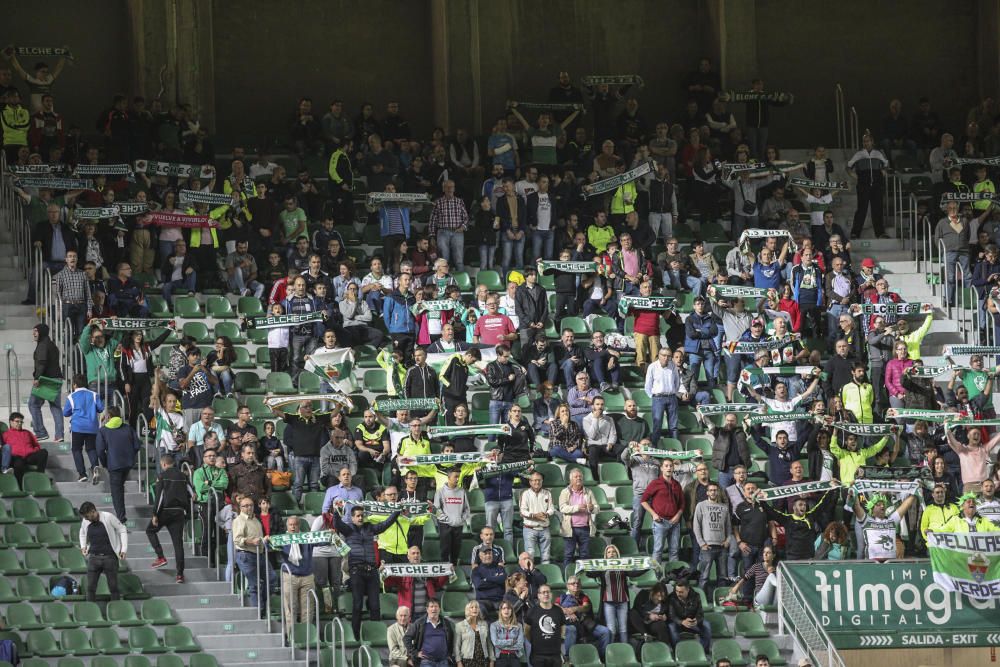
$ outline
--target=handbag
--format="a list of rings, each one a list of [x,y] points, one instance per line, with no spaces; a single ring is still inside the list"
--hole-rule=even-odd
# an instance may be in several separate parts
[[[268,470],[267,473],[269,477],[272,487],[276,489],[280,489],[289,488],[292,483],[292,473],[288,471]]]
[[[744,200],[743,202],[742,209],[743,214],[747,216],[751,216],[755,214],[757,209],[756,202],[747,200],[741,180],[738,184],[742,196]]]

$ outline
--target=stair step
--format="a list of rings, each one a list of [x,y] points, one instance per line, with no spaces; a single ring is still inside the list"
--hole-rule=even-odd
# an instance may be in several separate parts
[[[222,617],[227,621],[237,621],[244,622],[257,621],[257,610],[250,607],[236,607],[221,609],[210,606],[199,607],[174,608],[179,618],[187,625],[204,621],[216,621]],[[236,600],[235,595],[232,600]]]
[[[208,609],[218,613],[228,613],[232,610],[248,608],[243,607],[238,597],[228,592],[224,594],[215,593],[203,594],[197,594],[186,590],[185,585],[178,586],[174,585],[175,592],[184,591],[184,593],[164,596],[172,607],[178,611],[186,609]]]
[[[172,582],[160,584],[156,583],[144,583],[144,589],[153,596],[169,598],[181,592],[204,596],[220,595],[231,595],[231,583],[214,581],[205,582],[190,582],[183,584],[177,584]]]
[[[242,647],[214,648],[208,649],[218,660],[220,664],[227,665],[238,663],[251,663],[256,665],[260,661],[284,661],[283,665],[288,665],[293,656],[291,648],[278,646],[264,648]]]
[[[268,626],[268,621],[264,620],[238,618],[231,618],[229,613],[223,614],[216,612],[216,618],[212,620],[192,621],[184,618],[183,623],[187,627],[203,641],[208,637],[224,637],[228,638],[234,636],[271,637]],[[253,645],[262,646],[268,646],[273,645],[254,642]],[[280,646],[280,635],[276,635],[278,641],[276,645]]]
[[[176,585],[174,581],[174,568],[167,567],[156,569],[146,568],[138,568],[136,574],[143,580],[143,584],[156,585],[169,583]],[[202,567],[191,567],[185,558],[185,573],[186,585],[198,583],[219,583],[219,579],[214,568]],[[205,558],[199,559],[205,563]]]

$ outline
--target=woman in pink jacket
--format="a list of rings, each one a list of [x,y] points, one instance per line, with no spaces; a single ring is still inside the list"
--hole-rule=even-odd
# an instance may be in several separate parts
[[[914,361],[910,359],[907,345],[902,341],[897,341],[894,348],[894,358],[887,363],[885,370],[885,383],[889,396],[890,407],[899,408],[904,407],[904,397],[906,392],[901,383],[904,371],[914,365]]]

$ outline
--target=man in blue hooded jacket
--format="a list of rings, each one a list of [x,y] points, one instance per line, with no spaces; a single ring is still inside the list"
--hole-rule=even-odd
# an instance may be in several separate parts
[[[108,420],[98,432],[96,450],[97,456],[108,471],[113,505],[118,519],[122,524],[126,524],[126,511],[124,485],[130,471],[135,464],[136,454],[140,448],[140,442],[133,428],[122,420],[120,408],[112,406],[107,409]]]

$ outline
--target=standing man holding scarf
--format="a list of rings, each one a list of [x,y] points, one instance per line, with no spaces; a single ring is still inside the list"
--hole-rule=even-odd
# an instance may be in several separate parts
[[[312,622],[311,616],[310,591],[315,590],[315,579],[312,567],[314,544],[300,544],[294,543],[280,547],[280,558],[283,565],[288,565],[287,569],[281,568],[282,603],[285,617],[288,621],[287,632],[290,641],[294,621],[308,624]],[[296,515],[286,518],[286,533],[295,534],[300,533],[300,519]],[[265,537],[263,541],[268,542],[269,537]],[[298,614],[294,614],[297,606]]]

